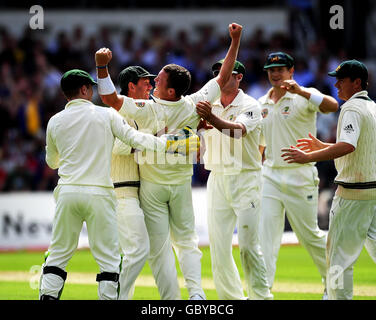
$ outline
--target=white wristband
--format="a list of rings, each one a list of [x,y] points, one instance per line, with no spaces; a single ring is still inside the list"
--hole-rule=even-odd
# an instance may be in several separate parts
[[[97,79],[98,87],[98,93],[101,95],[109,95],[117,91],[109,75],[105,78],[99,78]]]
[[[324,98],[324,96],[320,94],[311,93],[309,100],[312,104],[318,107],[322,102]]]

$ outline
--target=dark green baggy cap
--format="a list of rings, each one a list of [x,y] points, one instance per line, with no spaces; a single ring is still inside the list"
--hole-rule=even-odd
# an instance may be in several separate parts
[[[78,69],[73,69],[64,73],[61,79],[60,84],[63,91],[73,90],[79,88],[84,85],[90,84],[93,85],[97,84],[97,83],[91,76],[88,72]]]

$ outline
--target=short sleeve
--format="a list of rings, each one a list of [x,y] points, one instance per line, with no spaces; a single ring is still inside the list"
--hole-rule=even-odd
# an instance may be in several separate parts
[[[193,101],[196,105],[199,101],[206,101],[213,102],[219,98],[221,92],[220,87],[218,83],[215,78],[208,81],[204,87],[203,87],[197,92],[193,94],[189,95],[189,96]]]
[[[342,119],[342,127],[340,128],[340,132],[339,137],[336,142],[343,142],[348,143],[352,145],[356,148],[357,146],[357,142],[359,138],[361,125],[361,119],[360,114],[354,111],[349,110],[344,112]]]
[[[148,119],[153,116],[154,117],[153,111],[152,108],[152,104],[155,102],[152,100],[143,100],[135,99],[125,96],[121,96],[124,98],[123,103],[119,111],[120,115],[121,115],[127,119],[133,119],[137,121],[142,122]]]
[[[254,105],[254,106],[246,108],[238,115],[235,121],[236,123],[240,123],[244,125],[246,129],[247,133],[247,134],[255,129],[261,122],[262,118],[260,109],[258,105]]]

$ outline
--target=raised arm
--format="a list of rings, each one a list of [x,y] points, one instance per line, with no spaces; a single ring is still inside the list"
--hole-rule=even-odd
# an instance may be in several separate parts
[[[117,94],[115,86],[113,84],[108,72],[108,68],[107,67],[112,58],[112,53],[110,49],[106,48],[101,48],[96,52],[95,57],[97,71],[98,85],[98,93],[100,96],[103,103],[119,111],[123,103],[124,98],[120,95]]]
[[[233,70],[235,61],[237,57],[240,44],[241,35],[242,31],[242,26],[235,23],[229,24],[229,32],[231,39],[231,44],[229,48],[221,68],[218,76],[216,80],[221,88],[222,89],[229,80]]]
[[[294,80],[285,80],[281,87],[292,93],[300,95],[304,97],[312,103],[318,106],[321,112],[325,113],[334,112],[338,111],[338,103],[333,97],[319,93],[313,93],[306,89],[307,88],[300,87],[298,83]]]

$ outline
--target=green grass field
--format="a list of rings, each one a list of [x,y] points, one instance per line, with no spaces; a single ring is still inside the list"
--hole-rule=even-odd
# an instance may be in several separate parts
[[[324,289],[318,272],[307,252],[300,246],[281,246],[277,267],[276,278],[273,290],[275,300],[320,300]],[[38,272],[43,261],[43,252],[23,252],[0,253],[0,300],[33,300],[38,299],[38,284],[39,276]],[[98,268],[89,250],[80,250],[75,253],[67,268],[68,276],[61,299],[66,300],[97,300],[97,285],[95,278]],[[354,299],[369,300],[376,300],[376,266],[364,249],[354,268]],[[136,283],[134,299],[141,300],[159,300],[159,295],[149,267],[146,264]],[[201,248],[203,253],[202,264],[202,283],[208,300],[216,300],[217,296],[212,279],[209,247]],[[181,284],[182,299],[188,299],[188,293],[184,287],[181,273],[179,269],[179,280]],[[238,248],[234,248],[234,257],[239,268],[242,279],[243,275],[241,268]]]

